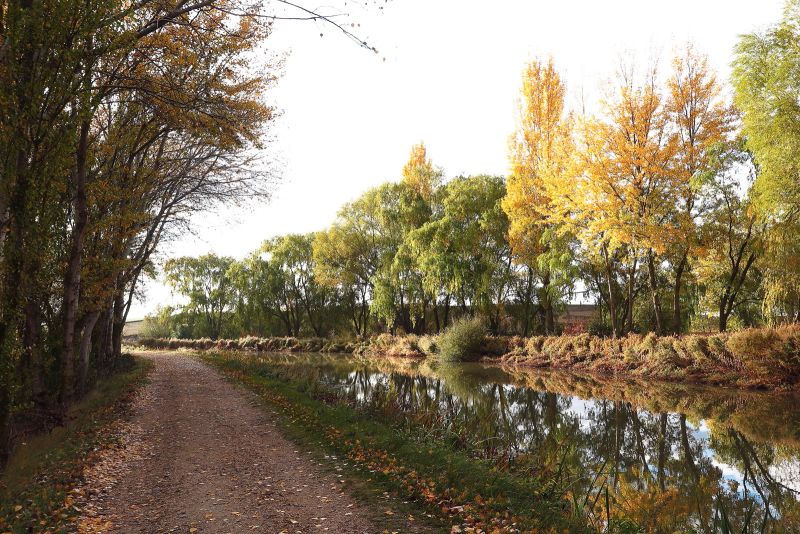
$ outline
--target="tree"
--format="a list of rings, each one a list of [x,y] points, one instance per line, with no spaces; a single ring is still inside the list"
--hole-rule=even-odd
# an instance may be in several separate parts
[[[566,89],[551,59],[546,65],[538,61],[529,63],[523,73],[517,130],[510,140],[509,158],[512,170],[508,178],[507,192],[502,205],[509,219],[509,241],[513,250],[515,261],[525,266],[529,278],[536,274],[541,282],[539,301],[545,316],[544,327],[547,334],[555,333],[554,302],[562,297],[563,288],[570,286],[570,239],[549,216],[552,203],[549,194],[556,189],[558,181],[566,179],[573,145],[571,133],[572,121],[565,113],[564,100]],[[526,334],[528,322],[527,316],[524,321]]]
[[[713,73],[709,70],[707,56],[699,55],[690,44],[682,54],[676,55],[673,61],[673,73],[667,83],[668,95],[666,107],[677,144],[674,165],[671,170],[675,175],[674,186],[675,212],[666,223],[677,230],[668,234],[676,240],[669,244],[669,257],[673,273],[673,331],[678,334],[683,330],[681,297],[684,283],[684,276],[690,266],[690,261],[702,245],[699,232],[701,219],[710,206],[709,190],[704,187],[702,177],[713,172],[714,154],[721,144],[729,142],[736,112],[721,99],[721,87]]]
[[[764,32],[742,36],[736,48],[732,77],[735,103],[743,113],[742,133],[759,169],[753,188],[752,196],[753,206],[766,221],[763,288],[765,296],[764,311],[774,319],[789,321],[799,321],[800,298],[797,291],[800,269],[796,257],[796,244],[800,239],[800,121],[797,111],[800,94],[799,75],[800,57],[796,44],[800,35],[800,1],[788,0],[785,6],[782,20]]]
[[[656,67],[647,70],[642,82],[637,82],[632,68],[622,67],[615,92],[602,103],[605,116],[586,120],[583,127],[583,139],[578,161],[579,178],[575,183],[561,182],[561,189],[552,195],[557,201],[554,211],[579,239],[592,259],[598,260],[604,276],[612,329],[615,335],[632,330],[637,271],[641,260],[646,263],[649,281],[649,287],[657,331],[664,331],[656,269],[659,255],[663,253],[673,230],[666,224],[672,212],[675,180],[669,169],[676,145],[669,136],[668,118],[657,82]],[[626,306],[623,325],[618,323],[617,310],[618,303],[614,286],[616,262],[620,262],[624,271]]]
[[[304,315],[308,319],[308,323],[317,337],[323,335],[326,307],[332,304],[331,291],[318,283],[315,274],[315,264],[313,253],[314,234],[290,234],[266,241],[259,251],[267,256],[267,262],[279,277],[275,281],[281,286],[278,292],[284,296],[284,301],[280,308],[284,310],[288,319],[286,323],[291,334],[299,337]]]
[[[376,315],[386,321],[393,333],[398,326],[406,332],[416,331],[425,332],[428,305],[433,302],[434,315],[438,322],[438,311],[436,307],[436,295],[426,291],[422,281],[422,275],[408,249],[404,245],[410,233],[429,221],[437,207],[443,172],[432,165],[423,143],[412,147],[408,161],[403,170],[403,176],[400,184],[387,184],[381,187],[377,216],[385,237],[381,265],[375,276],[375,292],[371,308]]]
[[[197,258],[185,257],[167,260],[164,267],[167,283],[179,294],[188,299],[185,309],[191,313],[197,314],[202,320],[201,330],[194,334],[200,337],[208,336],[213,339],[219,339],[228,323],[228,317],[234,304],[234,293],[229,271],[234,263],[233,258],[208,254]]]
[[[800,117],[797,112],[800,99],[800,50],[796,47],[800,36],[800,1],[787,0],[782,20],[766,31],[742,36],[736,48],[732,77],[736,105],[743,113],[742,130],[747,142],[747,147],[753,154],[760,171],[754,185],[754,200],[761,211],[780,221],[796,221],[800,215]]]
[[[354,332],[357,336],[366,336],[368,331],[370,300],[374,291],[374,277],[381,264],[381,253],[383,238],[381,226],[376,216],[376,208],[379,204],[380,190],[376,188],[368,191],[357,200],[344,206],[339,212],[335,221],[329,229],[318,234],[313,246],[313,257],[317,266],[316,275],[321,284],[341,292],[349,308]]]
[[[244,56],[268,34],[269,26],[256,7],[239,1],[178,3],[144,1],[130,6],[104,0],[81,2],[34,2],[11,0],[0,4],[0,275],[0,298],[4,302],[0,326],[0,463],[7,451],[9,431],[8,409],[12,402],[64,414],[75,394],[85,390],[90,360],[101,370],[110,370],[120,353],[122,325],[139,277],[160,240],[172,230],[181,228],[187,213],[221,198],[241,198],[254,191],[261,174],[237,172],[273,115],[260,99],[271,78],[248,74]],[[14,388],[15,376],[31,382]],[[45,392],[44,383],[59,385]],[[22,396],[12,400],[10,391]]]
[[[427,150],[423,142],[412,147],[409,159],[405,165],[402,172],[402,182],[409,187],[415,192],[426,202],[430,202],[436,189],[441,185],[442,179],[442,171],[434,166],[431,161],[427,156]]]
[[[756,290],[753,275],[763,249],[764,223],[753,208],[749,192],[740,190],[737,173],[741,172],[742,166],[749,166],[751,183],[756,170],[752,163],[752,156],[743,150],[741,141],[737,144],[727,145],[718,150],[716,157],[720,162],[709,184],[713,191],[716,204],[707,217],[703,229],[704,254],[699,259],[698,274],[700,281],[705,287],[705,298],[715,303],[719,331],[723,332],[727,330],[730,318],[734,312],[743,310],[751,299],[752,293]]]
[[[473,314],[479,310],[485,312],[493,331],[498,332],[502,329],[503,309],[512,288],[511,252],[506,240],[509,222],[500,204],[505,194],[505,184],[502,177],[479,175],[468,177],[458,177],[445,184],[442,194],[442,211],[440,216],[410,233],[407,241],[410,252],[417,258],[417,267],[422,274],[425,287],[430,294],[436,294],[441,288],[454,297],[463,312]]]

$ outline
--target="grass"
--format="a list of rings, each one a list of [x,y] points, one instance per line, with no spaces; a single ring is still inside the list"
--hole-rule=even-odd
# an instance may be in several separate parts
[[[0,532],[48,532],[53,533],[70,532],[74,530],[73,522],[80,512],[74,504],[69,492],[81,478],[84,468],[91,463],[94,453],[119,439],[109,427],[124,414],[132,395],[145,381],[151,362],[139,358],[127,357],[124,366],[119,372],[100,382],[92,392],[72,409],[68,415],[69,423],[48,433],[31,437],[21,444],[13,454],[0,479]]]
[[[558,473],[520,476],[498,468],[494,463],[469,457],[445,440],[419,439],[411,427],[399,425],[339,401],[335,395],[317,383],[286,379],[267,364],[247,355],[206,352],[201,357],[233,380],[243,384],[261,397],[276,413],[288,436],[302,445],[345,460],[352,468],[350,473],[374,494],[386,492],[402,501],[410,501],[441,525],[455,525],[487,531],[513,532],[555,528],[561,531],[586,532],[585,521],[572,515]]]
[[[586,334],[547,337],[541,336],[518,341],[516,346],[508,347],[505,354],[496,359],[509,364],[568,369],[598,373],[668,381],[767,389],[793,389],[800,385],[800,325],[773,328],[751,329],[716,335],[689,335],[678,337],[634,334],[618,339],[597,337]]]

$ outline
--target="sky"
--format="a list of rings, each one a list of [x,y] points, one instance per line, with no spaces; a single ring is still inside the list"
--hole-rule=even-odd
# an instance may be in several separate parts
[[[347,14],[337,19],[379,51],[366,51],[331,26],[320,22],[277,21],[264,49],[265,57],[282,59],[281,76],[268,98],[281,114],[272,126],[264,156],[275,170],[277,181],[271,200],[204,214],[194,220],[193,232],[163,245],[158,259],[211,252],[242,258],[268,238],[287,233],[321,231],[333,221],[340,206],[380,183],[398,180],[412,145],[423,141],[434,164],[443,168],[447,177],[463,174],[507,174],[507,141],[513,130],[522,69],[530,59],[552,57],[568,84],[568,104],[574,108],[597,101],[624,57],[643,64],[657,57],[662,71],[667,72],[673,51],[691,41],[698,51],[707,54],[721,81],[727,83],[734,47],[739,35],[760,30],[780,19],[784,0],[572,0],[550,1],[398,0],[357,2],[332,0],[322,5],[301,3],[322,12]],[[180,302],[159,279],[144,281],[144,300],[133,304],[128,320],[140,319],[159,305]]]

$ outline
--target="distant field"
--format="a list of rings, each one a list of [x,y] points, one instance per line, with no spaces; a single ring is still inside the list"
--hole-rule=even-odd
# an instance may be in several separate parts
[[[138,338],[141,332],[143,322],[141,319],[136,321],[127,321],[123,329],[123,338]]]

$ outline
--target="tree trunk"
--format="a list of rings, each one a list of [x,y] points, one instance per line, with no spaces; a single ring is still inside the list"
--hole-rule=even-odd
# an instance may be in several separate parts
[[[651,299],[656,322],[656,332],[659,336],[664,334],[662,309],[658,292],[658,287],[657,274],[655,264],[655,256],[651,248],[648,252],[647,262],[651,296]]]
[[[627,290],[627,304],[625,324],[625,329],[626,333],[631,333],[633,329],[634,300],[635,294],[635,278],[638,260],[634,259],[633,264],[628,275]]]
[[[555,334],[555,324],[552,300],[549,292],[550,284],[550,276],[548,272],[543,276],[542,301],[542,305],[544,312],[544,323],[546,336]]]
[[[687,254],[685,251],[676,269],[675,274],[675,282],[673,294],[673,330],[675,334],[681,334],[683,329],[682,324],[681,296],[682,284],[682,277],[687,264]]]
[[[722,300],[720,304],[719,313],[719,322],[718,326],[719,328],[719,332],[726,332],[727,328],[728,320],[728,313],[726,310],[727,306],[726,305],[726,301]]]
[[[36,406],[41,407],[46,404],[44,381],[44,369],[40,347],[41,321],[41,315],[39,306],[32,300],[29,299],[25,307],[25,325],[23,333],[23,350],[27,361],[27,365],[30,375],[30,392],[32,400]]]
[[[616,298],[614,294],[613,281],[613,272],[611,266],[607,248],[603,245],[603,253],[605,262],[607,282],[609,315],[612,331],[612,337],[615,338],[619,337],[620,333],[617,318]]]
[[[122,353],[122,341],[125,323],[126,306],[125,299],[121,290],[115,298],[113,308],[111,340],[113,351],[111,360],[108,364],[108,369],[113,369],[120,360]]]
[[[64,308],[63,321],[63,346],[60,365],[61,374],[60,403],[64,412],[72,400],[74,385],[74,374],[75,328],[78,310],[81,279],[82,254],[88,221],[88,212],[85,186],[86,182],[86,165],[88,150],[89,121],[85,119],[81,122],[79,140],[76,155],[76,169],[74,175],[75,194],[73,200],[73,207],[75,220],[72,234],[69,258],[64,284],[63,304]]]
[[[92,336],[94,328],[101,314],[101,311],[93,311],[85,318],[85,322],[81,336],[79,356],[80,365],[79,368],[77,388],[78,394],[82,396],[88,391],[88,381]]]
[[[0,467],[6,464],[11,448],[11,392],[14,370],[12,365],[20,324],[20,310],[23,300],[23,277],[26,245],[28,196],[30,191],[28,176],[28,153],[22,149],[17,150],[16,173],[16,180],[11,189],[10,199],[8,231],[3,243],[4,249],[0,255],[2,262],[3,283],[0,287],[2,299],[2,308],[0,312]]]

